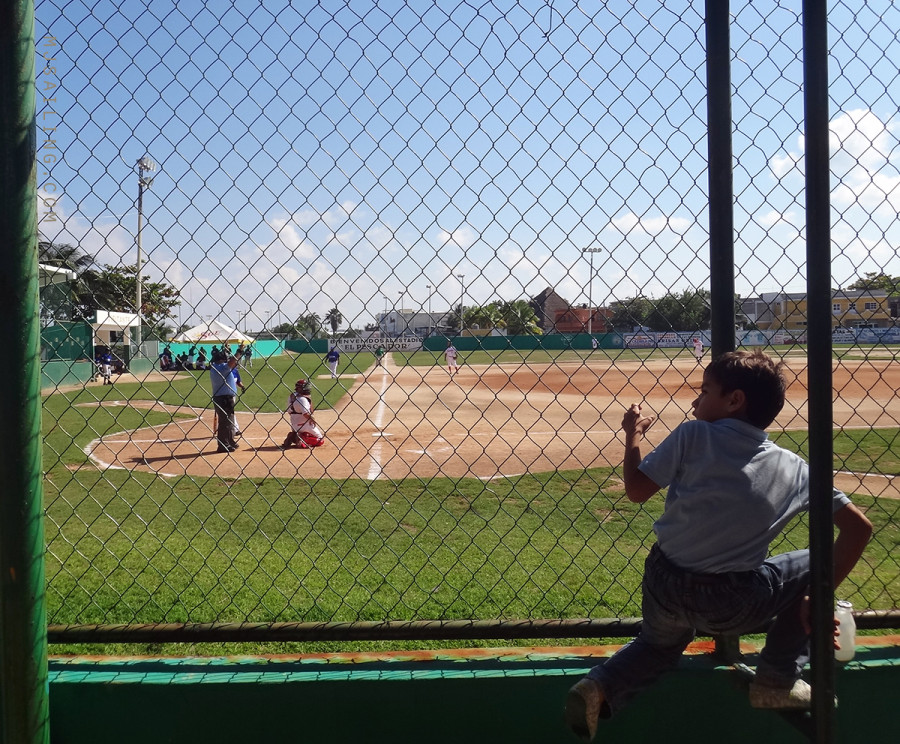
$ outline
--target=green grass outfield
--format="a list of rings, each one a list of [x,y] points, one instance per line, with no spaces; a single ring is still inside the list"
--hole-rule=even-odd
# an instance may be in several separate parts
[[[641,506],[626,501],[615,469],[565,471],[489,481],[443,478],[377,482],[291,479],[163,478],[144,472],[94,469],[83,450],[98,435],[166,422],[171,416],[124,406],[104,407],[76,405],[106,400],[153,400],[209,407],[208,375],[181,372],[174,381],[91,387],[79,392],[50,394],[44,398],[44,452],[49,622],[56,624],[245,621],[321,621],[639,616],[639,584],[643,557],[652,540],[651,524],[663,507],[660,496]],[[876,535],[843,592],[859,609],[896,607],[900,591],[900,502],[858,495],[854,500],[875,523]],[[257,360],[244,377],[251,384],[241,401],[279,411],[295,379],[309,376],[329,404],[341,397],[349,380],[314,379],[327,372],[316,354]],[[899,474],[897,429],[838,433],[835,439],[835,469]],[[128,645],[104,646],[105,653],[284,652],[333,650],[340,644],[204,645],[204,647]],[[776,552],[808,544],[806,523],[799,519],[773,548]],[[804,453],[805,437],[795,432],[775,435],[780,444]],[[341,373],[371,364],[371,355],[343,355]],[[60,646],[56,652],[98,652],[97,646]],[[352,646],[382,648],[393,644],[371,643]],[[416,646],[449,646],[445,641]]]

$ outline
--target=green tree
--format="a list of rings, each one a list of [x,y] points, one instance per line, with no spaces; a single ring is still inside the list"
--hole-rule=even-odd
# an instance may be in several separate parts
[[[295,325],[297,333],[310,339],[317,338],[322,330],[323,326],[322,320],[318,314],[312,313],[308,313],[297,318]]]
[[[634,327],[647,325],[647,320],[653,309],[653,303],[645,297],[639,295],[635,297],[613,302],[610,306],[613,313],[611,319],[612,327],[619,331],[631,331]]]
[[[79,249],[69,244],[58,244],[47,241],[38,241],[38,251],[39,263],[56,267],[68,269],[80,274],[92,268],[94,264],[94,258],[84,253]]]
[[[708,328],[710,314],[707,291],[685,290],[676,294],[670,293],[665,295],[657,300],[653,300],[654,309],[647,318],[647,324],[653,331],[690,331]]]
[[[465,309],[464,314],[464,322],[466,327],[472,328],[476,326],[483,329],[497,328],[501,328],[505,327],[505,322],[498,303],[494,302],[484,306],[473,306]]]
[[[463,305],[458,305],[454,308],[452,308],[446,319],[446,324],[449,329],[454,330],[461,331],[464,325],[463,309]]]
[[[284,322],[277,325],[270,329],[266,329],[268,333],[279,336],[284,338],[293,339],[299,338],[302,334],[296,324]]]
[[[41,240],[38,244],[38,256],[40,264],[69,270],[75,273],[74,281],[57,284],[50,284],[40,289],[40,312],[42,323],[47,325],[60,321],[70,321],[85,320],[94,313],[91,309],[85,311],[80,298],[90,296],[90,290],[86,280],[92,273],[94,259],[77,248],[69,244],[58,244]]]
[[[498,308],[500,315],[508,333],[512,335],[542,335],[538,318],[534,310],[528,302],[522,299],[501,303]]]
[[[104,310],[130,313],[134,312],[137,286],[137,271],[135,265],[115,266],[107,264],[100,271],[89,273],[85,278],[91,295],[82,299],[85,307],[91,306],[93,310]],[[144,323],[154,334],[157,327],[163,327],[180,303],[180,292],[166,282],[152,282],[149,276],[141,275],[141,304],[140,313]]]
[[[58,313],[54,316],[58,319],[91,321],[98,310],[134,313],[137,285],[137,271],[135,265],[114,266],[108,264],[98,268],[93,258],[69,244],[58,244],[42,240],[38,245],[39,263],[70,269],[76,273],[76,281],[68,288],[71,295],[67,317],[62,318]],[[164,281],[156,282],[150,281],[150,277],[141,275],[142,305],[140,311],[144,326],[150,331],[145,337],[155,336],[162,337],[172,330],[166,323],[181,303],[179,291]]]
[[[884,273],[872,272],[867,272],[864,277],[857,280],[845,287],[846,290],[866,290],[881,289],[885,290],[890,297],[900,296],[900,276],[896,277],[892,277]]]
[[[325,321],[327,321],[331,327],[333,335],[336,335],[338,329],[342,323],[343,317],[337,307],[334,307],[325,314]]]

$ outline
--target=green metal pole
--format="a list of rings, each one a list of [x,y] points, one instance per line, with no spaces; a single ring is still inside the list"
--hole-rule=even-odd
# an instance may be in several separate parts
[[[726,0],[706,0],[705,11],[707,86],[709,209],[710,251],[711,354],[713,358],[735,349],[735,284],[733,208],[733,166],[731,86],[730,3]]]
[[[0,334],[9,357],[0,398],[0,433],[5,443],[0,450],[0,620],[0,744],[46,744],[49,740],[49,721],[44,559],[40,374],[40,342],[37,251],[34,0],[0,0],[0,267],[0,297],[4,298],[5,310],[0,315]]]
[[[823,744],[833,741],[835,675],[832,644],[834,597],[832,494],[833,482],[833,402],[831,318],[831,233],[828,65],[828,12],[826,0],[803,0],[803,79],[804,83],[806,228],[807,250],[807,299],[810,528],[811,578],[811,656],[813,741]]]
[[[733,168],[731,85],[730,3],[726,0],[706,0],[705,19],[707,85],[709,212],[710,247],[711,356],[715,358],[735,349],[734,302]],[[740,635],[720,635],[715,637],[716,654],[726,663],[734,663],[740,659]]]

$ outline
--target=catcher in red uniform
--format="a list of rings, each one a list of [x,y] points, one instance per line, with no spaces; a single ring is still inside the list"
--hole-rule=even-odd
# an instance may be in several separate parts
[[[295,389],[288,398],[287,410],[290,415],[291,430],[282,444],[281,449],[287,449],[293,446],[303,449],[321,446],[324,442],[324,432],[317,424],[312,414],[311,389],[308,380],[300,379],[295,384]]]

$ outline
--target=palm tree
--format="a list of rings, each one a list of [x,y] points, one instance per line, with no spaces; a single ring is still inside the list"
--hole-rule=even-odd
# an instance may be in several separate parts
[[[446,325],[451,329],[462,330],[464,326],[463,313],[463,305],[458,305],[454,308],[451,307],[451,312],[446,316],[445,321]]]
[[[316,313],[309,313],[299,317],[294,324],[298,332],[310,338],[316,338],[322,327],[322,320]]]
[[[97,274],[93,257],[82,252],[79,248],[68,244],[39,241],[38,246],[39,264],[75,271],[75,280],[65,285],[50,284],[40,290],[42,323],[47,324],[62,320],[73,320],[91,315],[93,311],[91,304],[94,292],[93,288]]]
[[[94,265],[94,258],[82,252],[78,248],[68,244],[58,244],[47,241],[40,241],[38,245],[39,263],[69,269],[80,274]]]
[[[512,335],[522,335],[527,334],[538,335],[542,333],[537,315],[526,300],[516,300],[503,303],[500,307],[500,312],[507,327],[508,333]]]
[[[325,320],[330,324],[332,330],[332,334],[335,335],[344,318],[338,309],[335,307],[329,310],[325,316]]]
[[[477,326],[482,329],[503,328],[506,324],[497,302],[492,302],[484,306],[473,306],[465,309],[464,314],[464,322],[467,327],[473,327]]]

